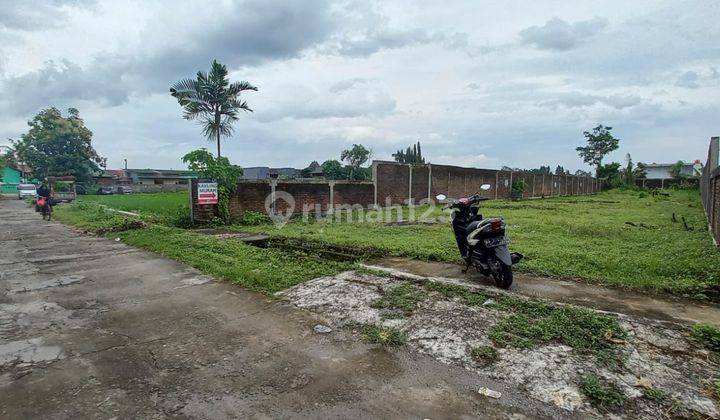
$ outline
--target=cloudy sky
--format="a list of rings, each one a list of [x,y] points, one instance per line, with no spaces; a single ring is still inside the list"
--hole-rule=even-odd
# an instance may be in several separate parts
[[[304,167],[313,160],[337,159],[341,150],[357,142],[372,148],[376,159],[389,159],[392,152],[419,140],[431,162],[483,167],[560,165],[574,169],[585,168],[573,149],[582,143],[582,132],[600,123],[613,126],[622,147],[611,157],[620,162],[628,151],[636,161],[652,162],[705,159],[708,139],[720,134],[720,3],[713,1],[544,1],[359,1],[331,2],[311,0],[187,1],[155,0],[0,0],[0,139],[16,138],[26,130],[26,121],[44,107],[77,107],[93,133],[96,150],[108,158],[108,168],[118,168],[127,157],[130,167],[180,168],[179,156],[197,147],[214,147],[202,138],[200,127],[181,118],[181,109],[167,91],[172,82],[208,67],[214,58],[228,65],[233,80],[247,80],[260,88],[245,97],[255,112],[241,117],[234,137],[224,141],[224,152],[237,164]]]

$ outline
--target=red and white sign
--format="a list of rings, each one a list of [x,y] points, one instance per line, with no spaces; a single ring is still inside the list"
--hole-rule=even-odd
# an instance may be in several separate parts
[[[197,187],[197,198],[198,196],[197,204],[201,205],[218,204],[218,187],[216,182],[198,182]]]

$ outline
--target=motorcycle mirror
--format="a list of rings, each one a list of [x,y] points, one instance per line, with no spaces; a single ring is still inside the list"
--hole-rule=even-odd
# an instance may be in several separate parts
[[[480,189],[484,191],[486,191],[491,189],[491,185],[489,184],[484,184],[480,186]]]
[[[438,201],[442,201],[446,200],[447,197],[443,194],[440,194],[436,196],[436,198]]]

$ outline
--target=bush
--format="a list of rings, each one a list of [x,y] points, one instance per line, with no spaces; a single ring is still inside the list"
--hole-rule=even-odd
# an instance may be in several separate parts
[[[712,351],[720,352],[720,328],[707,324],[699,323],[692,326],[692,336],[702,343],[706,348]]]
[[[258,212],[250,211],[246,211],[238,218],[236,218],[233,222],[237,224],[248,226],[253,226],[265,224],[270,222],[270,218],[266,214]]]
[[[600,406],[620,406],[624,404],[626,399],[624,395],[615,385],[603,380],[596,375],[592,374],[581,378],[580,385],[580,389],[584,395],[588,397],[593,405]]]
[[[399,346],[404,344],[407,339],[406,334],[397,329],[389,327],[385,327],[374,325],[368,325],[363,330],[363,335],[368,342],[378,344],[389,346]]]
[[[526,189],[526,184],[524,180],[520,179],[512,182],[511,191],[511,198],[514,199],[521,199]]]

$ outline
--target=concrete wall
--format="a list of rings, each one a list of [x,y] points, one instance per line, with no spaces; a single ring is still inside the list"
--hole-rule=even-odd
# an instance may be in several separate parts
[[[442,165],[411,165],[377,161],[372,164],[373,181],[283,180],[240,180],[230,199],[230,211],[232,216],[239,216],[246,211],[265,213],[269,211],[285,213],[289,205],[285,198],[292,197],[295,215],[305,211],[326,213],[341,206],[359,206],[366,208],[375,205],[382,206],[416,204],[440,194],[455,198],[479,193],[490,199],[510,199],[512,183],[520,179],[525,180],[526,188],[523,196],[527,198],[567,195],[588,194],[598,191],[600,184],[594,178],[588,177],[537,175],[520,172],[513,172]],[[216,212],[205,206],[201,207],[192,204],[196,221],[209,221]],[[487,191],[480,191],[481,184],[490,184],[492,188]],[[196,180],[192,184],[194,204],[196,191]]]
[[[379,206],[415,203],[425,199],[432,199],[440,193],[452,198],[467,196],[478,193],[485,197],[493,199],[504,199],[511,198],[511,187],[514,182],[524,180],[526,187],[522,197],[530,198],[566,195],[591,194],[601,190],[601,183],[592,177],[540,175],[523,172],[514,172],[495,170],[430,164],[414,166],[392,162],[377,161],[373,163],[373,174],[376,185],[376,202]],[[491,189],[487,191],[481,191],[479,186],[490,183]]]
[[[699,182],[703,204],[708,221],[708,226],[716,245],[720,246],[720,164],[719,160],[720,150],[720,137],[714,137],[710,139],[708,151],[708,157],[701,177]]]

